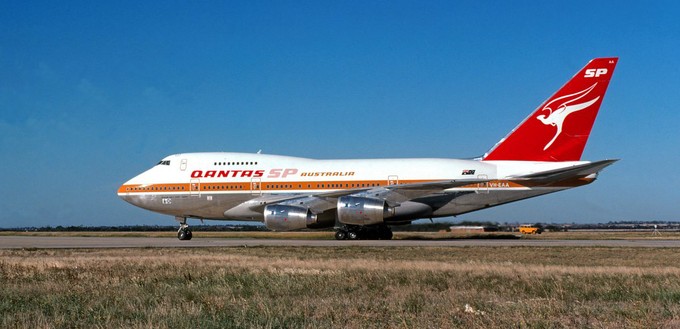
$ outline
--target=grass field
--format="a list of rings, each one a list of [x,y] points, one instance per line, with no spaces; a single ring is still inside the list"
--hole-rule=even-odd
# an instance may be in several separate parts
[[[507,328],[571,328],[575,327],[636,328],[680,327],[680,267],[676,248],[534,248],[524,247],[370,248],[259,247],[253,248],[77,250],[0,250],[0,328],[94,327],[163,328],[193,327],[212,328]]]

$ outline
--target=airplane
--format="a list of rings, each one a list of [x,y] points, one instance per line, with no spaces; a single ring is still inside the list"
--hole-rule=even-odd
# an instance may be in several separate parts
[[[563,86],[481,157],[470,159],[423,158],[419,159],[344,159],[322,160],[255,153],[186,153],[167,156],[151,168],[124,183],[118,190],[118,196],[131,204],[154,212],[174,216],[180,225],[177,235],[179,240],[190,240],[193,236],[186,219],[258,221],[273,231],[336,228],[335,239],[392,239],[391,225],[409,224],[415,219],[455,216],[507,203],[590,184],[596,179],[600,171],[618,160],[583,161],[581,157],[618,59],[618,57],[593,59]]]

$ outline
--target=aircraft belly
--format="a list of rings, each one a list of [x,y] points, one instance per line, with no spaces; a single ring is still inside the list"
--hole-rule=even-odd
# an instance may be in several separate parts
[[[201,193],[201,195],[173,194],[163,194],[131,195],[123,197],[128,202],[148,210],[174,216],[203,218],[204,219],[228,219],[224,214],[225,210],[232,208],[254,197],[250,194],[217,194]]]
[[[190,215],[197,217],[209,219],[232,219],[224,216],[225,210],[230,209],[253,198],[253,196],[249,194],[202,194],[200,197],[200,207],[195,209]]]

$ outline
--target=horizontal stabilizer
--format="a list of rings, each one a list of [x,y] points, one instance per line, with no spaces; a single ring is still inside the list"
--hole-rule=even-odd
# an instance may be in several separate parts
[[[598,173],[601,170],[619,160],[617,159],[612,159],[610,160],[604,160],[563,168],[524,175],[521,175],[510,178],[513,180],[527,180],[536,181],[555,182],[578,177],[585,177],[589,175]]]

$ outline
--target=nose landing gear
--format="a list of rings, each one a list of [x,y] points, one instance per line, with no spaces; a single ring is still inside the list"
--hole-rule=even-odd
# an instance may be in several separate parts
[[[184,217],[176,217],[176,220],[180,222],[180,227],[177,233],[177,236],[179,240],[191,240],[192,238],[192,232],[189,227],[189,226],[186,222],[186,218]]]

